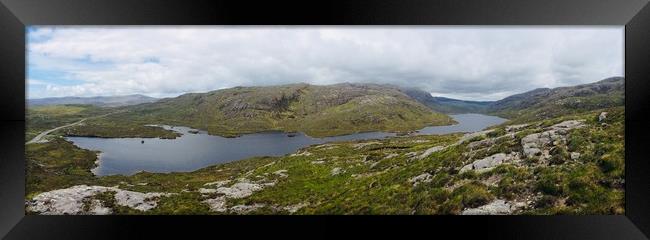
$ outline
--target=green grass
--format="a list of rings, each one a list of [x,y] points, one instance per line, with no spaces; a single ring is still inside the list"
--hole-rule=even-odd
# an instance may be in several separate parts
[[[82,184],[108,186],[118,186],[123,189],[142,192],[169,192],[178,194],[160,198],[159,206],[146,213],[122,207],[114,207],[115,214],[212,214],[197,190],[209,182],[242,178],[253,180],[276,181],[275,185],[266,188],[246,198],[228,200],[228,206],[262,204],[267,206],[256,210],[250,214],[286,214],[282,207],[306,203],[296,214],[459,214],[463,209],[481,206],[495,199],[520,201],[534,195],[534,208],[525,210],[520,214],[624,214],[624,190],[621,183],[624,178],[624,108],[618,107],[536,121],[513,138],[506,136],[502,126],[497,126],[495,132],[477,140],[493,137],[501,137],[490,147],[468,155],[467,142],[432,154],[424,159],[409,157],[411,153],[420,153],[428,148],[455,143],[463,134],[408,136],[366,141],[379,143],[360,147],[359,142],[339,142],[307,147],[299,152],[310,152],[310,156],[257,157],[208,167],[191,172],[177,173],[140,173],[130,176],[116,176],[95,177],[91,173],[96,156],[94,152],[78,148],[63,139],[57,138],[48,143],[27,145],[28,176],[27,199],[41,192]],[[458,174],[458,169],[472,161],[499,152],[521,152],[520,139],[525,135],[539,131],[543,128],[567,119],[586,119],[587,127],[570,131],[567,143],[559,150],[552,151],[553,163],[549,165],[526,159],[521,165],[502,165],[491,171],[479,174],[474,172]],[[410,179],[424,173],[432,174],[431,178],[414,186]],[[596,121],[599,111],[609,111],[605,124]],[[581,157],[576,160],[569,160],[567,153],[581,152]],[[279,170],[286,170],[289,177],[283,178],[273,173]],[[343,170],[337,175],[331,175],[334,167]],[[487,183],[488,179],[496,179],[494,186]],[[110,202],[110,195],[98,197]]]
[[[96,152],[79,148],[61,138],[57,138],[47,143],[41,144],[30,144],[26,145],[26,192],[27,196],[31,196],[37,193],[47,191],[68,187],[80,184],[94,183],[96,179],[90,170],[95,167],[95,162],[97,159]]]
[[[44,106],[28,107],[26,117],[27,121],[26,128],[26,141],[30,140],[43,131],[75,122],[87,117],[96,116],[108,113],[115,110],[108,108],[101,108],[90,105],[52,105],[50,106]]]
[[[148,132],[140,127],[147,124],[180,125],[205,130],[210,134],[228,137],[235,137],[243,134],[268,131],[303,132],[310,136],[317,137],[333,136],[372,131],[406,132],[420,129],[427,126],[455,124],[449,116],[435,112],[410,98],[395,88],[377,85],[341,85],[319,86],[303,84],[293,84],[273,87],[243,87],[220,90],[206,93],[185,94],[176,98],[161,100],[155,103],[126,107],[124,112],[88,121],[86,125],[69,129],[69,134],[83,136],[113,137],[117,135],[130,136],[143,135],[153,137],[167,137],[165,132]]]

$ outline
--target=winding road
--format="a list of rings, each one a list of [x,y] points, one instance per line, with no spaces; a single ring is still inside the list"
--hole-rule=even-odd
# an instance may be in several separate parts
[[[41,133],[26,143],[26,144],[37,143],[42,143],[47,142],[47,140],[43,138],[49,134],[49,133],[65,128],[80,124],[81,123],[87,119],[88,118],[84,118],[78,121],[67,125],[61,126],[48,130],[45,131]]]
[[[61,129],[77,125],[83,122],[88,119],[93,118],[97,118],[102,117],[113,114],[122,112],[126,112],[124,111],[119,111],[115,112],[109,113],[106,114],[92,117],[84,118],[76,122],[69,124],[61,126],[42,132],[32,139],[25,144],[38,143],[44,143],[48,141],[48,140],[44,138],[44,137],[53,132]]]

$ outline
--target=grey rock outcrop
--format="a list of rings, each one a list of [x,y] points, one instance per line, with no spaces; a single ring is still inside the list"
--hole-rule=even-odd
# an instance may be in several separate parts
[[[220,187],[225,185],[231,182],[229,181],[231,180],[225,180],[221,181],[218,181],[205,183],[204,186],[213,186]]]
[[[469,143],[467,146],[470,149],[475,149],[479,148],[488,147],[494,144],[496,140],[495,138],[489,138],[487,139],[486,139]]]
[[[434,153],[445,149],[447,147],[441,146],[434,146],[436,147],[432,147],[426,150],[420,155],[419,154],[418,159],[423,159]]]
[[[263,185],[245,181],[236,183],[229,187],[218,187],[215,192],[224,194],[227,198],[242,198],[247,197],[251,195],[255,192],[264,189]]]
[[[483,172],[488,171],[499,165],[504,163],[513,161],[519,158],[519,154],[514,152],[509,154],[502,153],[498,153],[484,158],[473,162],[462,167],[459,171],[459,173],[463,173],[471,170],[475,170],[479,172]]]
[[[409,181],[414,187],[421,183],[427,183],[432,181],[432,175],[428,173],[424,173],[417,176],[410,178]]]
[[[143,193],[124,190],[113,187],[78,185],[64,189],[60,189],[42,193],[35,196],[32,200],[27,202],[27,208],[31,211],[46,215],[51,214],[57,215],[68,214],[107,214],[111,213],[110,209],[102,206],[100,201],[96,200],[91,201],[90,209],[89,213],[84,211],[84,199],[89,198],[101,193],[110,192],[114,192],[114,198],[117,205],[128,207],[141,211],[147,211],[157,206],[158,197],[173,195],[170,193]]]
[[[516,125],[510,125],[505,127],[505,130],[508,132],[512,132],[517,131],[526,127],[530,125],[528,124],[520,124]]]
[[[209,206],[211,211],[218,212],[225,212],[230,210],[227,206],[227,199],[238,199],[247,197],[258,191],[270,186],[274,186],[276,182],[252,182],[244,178],[242,178],[232,185],[227,187],[222,185],[213,191],[209,190],[205,192],[214,193],[221,194],[221,195],[207,199],[206,198],[203,202]],[[245,207],[240,207],[243,212]]]
[[[287,175],[288,170],[286,170],[282,169],[284,170],[279,170],[272,173],[278,175],[279,177],[286,178],[288,177],[288,173]]]
[[[598,118],[599,123],[600,122],[604,121],[607,117],[607,114],[609,113],[605,112],[601,112]]]
[[[475,137],[484,136],[489,133],[494,131],[496,129],[489,129],[487,130],[470,133],[468,133],[461,137],[457,143],[455,144],[460,144]]]
[[[340,167],[336,167],[331,170],[331,175],[334,176],[340,174],[344,172]]]
[[[526,136],[521,139],[521,144],[523,148],[523,152],[528,158],[533,157],[544,153],[543,148],[548,145],[556,145],[562,142],[566,142],[565,136],[568,130],[579,128],[584,126],[583,120],[569,120],[554,125],[550,127],[545,131],[540,133],[536,133],[530,134]]]
[[[382,159],[390,159],[398,156],[400,155],[396,153],[392,153],[387,155]]]
[[[581,154],[577,152],[571,152],[570,157],[572,160],[576,160],[580,158]]]
[[[505,215],[512,214],[513,210],[513,206],[508,202],[501,200],[497,199],[485,205],[475,208],[469,208],[462,211],[460,215]]]

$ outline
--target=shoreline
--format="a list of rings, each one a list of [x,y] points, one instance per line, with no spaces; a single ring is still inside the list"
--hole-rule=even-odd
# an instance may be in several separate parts
[[[310,147],[315,145],[337,143],[364,141],[382,140],[392,138],[425,136],[428,135],[435,135],[442,136],[452,134],[476,132],[499,124],[492,124],[482,128],[471,131],[457,131],[445,133],[433,134],[418,134],[420,130],[432,127],[439,127],[456,126],[463,123],[456,121],[457,123],[453,125],[433,126],[429,126],[402,136],[398,133],[373,131],[356,133],[336,136],[334,137],[314,138],[302,132],[287,132],[278,130],[274,130],[242,135],[243,136],[248,135],[254,137],[254,135],[273,134],[279,134],[284,135],[288,138],[292,138],[297,136],[288,136],[292,133],[301,134],[307,141],[304,146],[300,146],[294,151],[290,151],[283,154],[286,155],[300,151],[300,149]],[[117,138],[103,137],[69,136],[62,137],[77,147],[88,150],[100,152],[97,155],[96,167],[92,169],[93,175],[97,177],[110,176],[117,175],[130,176],[142,171],[153,173],[162,173],[179,172],[179,171],[168,171],[163,172],[151,171],[147,171],[144,169],[139,169],[132,173],[127,174],[123,173],[108,174],[102,175],[97,174],[97,170],[100,166],[102,161],[102,152],[96,148],[86,148],[79,145],[71,138],[87,138],[110,139],[130,139],[134,140],[147,139],[157,139],[154,137],[121,137]],[[208,134],[207,131],[201,130],[195,134],[187,134],[187,132],[197,130],[191,127],[183,126],[176,126],[157,124],[149,124],[144,126],[158,127],[178,133],[180,138],[184,137],[204,134],[208,136],[223,138],[226,142],[228,138]],[[182,170],[181,172],[190,172],[198,170],[202,168],[228,163],[245,160],[250,158],[268,156],[273,157],[284,156],[282,155],[275,155],[261,154],[234,159],[229,159],[223,162],[217,162],[189,170]],[[177,140],[177,138],[170,139],[166,138],[157,138],[168,140]],[[483,114],[477,114],[475,115],[490,116]],[[353,138],[360,134],[359,138]],[[346,136],[350,137],[352,139],[346,139]],[[317,144],[312,142],[317,140]],[[362,134],[370,134],[365,136]],[[375,133],[378,135],[373,135]]]

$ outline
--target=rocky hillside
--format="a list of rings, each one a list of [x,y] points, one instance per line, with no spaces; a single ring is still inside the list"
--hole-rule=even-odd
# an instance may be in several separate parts
[[[163,99],[154,103],[140,105],[124,108],[125,112],[94,121],[89,121],[83,126],[70,130],[69,135],[111,136],[116,132],[126,133],[123,128],[134,128],[147,124],[159,124],[182,125],[205,130],[212,134],[224,136],[235,136],[246,133],[277,130],[286,132],[299,131],[315,137],[338,135],[369,131],[385,131],[400,132],[411,131],[432,125],[447,125],[454,122],[451,118],[428,108],[392,86],[371,84],[346,84],[322,86],[298,84],[264,87],[239,87],[203,93],[192,93],[173,98]]]
[[[593,83],[567,87],[535,89],[524,93],[513,95],[497,101],[486,101],[482,102],[461,100],[437,97],[433,97],[428,93],[420,90],[410,89],[402,90],[408,95],[434,110],[445,113],[484,113],[498,116],[521,122],[537,119],[543,119],[608,107],[624,105],[624,77],[612,77]]]
[[[115,107],[133,105],[144,103],[149,103],[157,101],[159,99],[137,94],[139,95],[110,96],[84,97],[69,97],[51,98],[29,99],[27,100],[28,106],[64,105],[69,104],[88,105],[92,105],[102,107]]]
[[[488,112],[508,118],[515,119],[528,120],[552,117],[578,112],[590,111],[590,110],[624,105],[624,77],[612,77],[593,83],[568,87],[563,87],[550,89],[546,88],[536,89],[525,93],[514,95],[492,103],[489,105]]]
[[[217,165],[186,173],[141,173],[130,176],[114,176],[96,177],[89,173],[96,160],[96,153],[78,148],[60,137],[47,143],[27,145],[27,188],[26,205],[28,214],[467,214],[624,214],[624,107],[617,107],[519,124],[501,126],[474,133],[393,137],[388,139],[329,143],[310,146],[282,157],[260,157]]]

